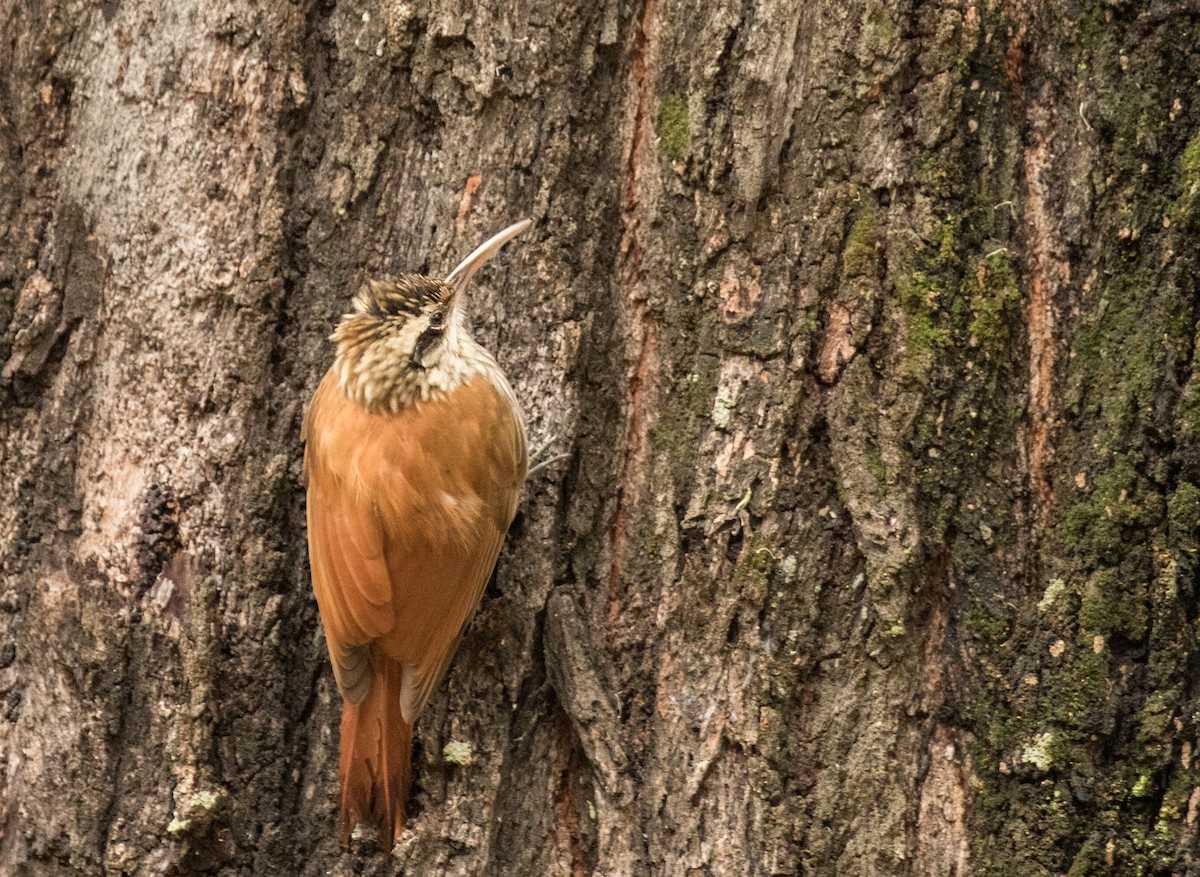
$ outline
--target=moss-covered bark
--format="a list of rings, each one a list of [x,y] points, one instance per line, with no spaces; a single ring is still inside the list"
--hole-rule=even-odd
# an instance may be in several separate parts
[[[1200,377],[1195,368],[1200,230],[1200,20],[1194,3],[1044,2],[667,3],[274,4],[33,1],[0,6],[0,757],[0,871],[18,873],[757,875],[1182,874],[1197,871],[1196,572],[1200,539]],[[364,276],[404,270],[443,271],[492,230],[528,214],[537,228],[480,280],[473,324],[512,375],[535,437],[571,455],[533,479],[494,582],[450,675],[418,726],[414,830],[391,859],[336,847],[333,810],[338,707],[307,582],[299,469],[301,407],[332,356],[325,336]]]

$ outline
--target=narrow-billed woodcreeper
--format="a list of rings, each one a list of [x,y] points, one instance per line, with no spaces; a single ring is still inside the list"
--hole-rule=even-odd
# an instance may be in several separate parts
[[[387,850],[405,826],[410,777],[412,726],[448,667],[462,633],[480,600],[515,512],[527,471],[526,432],[515,395],[495,359],[469,336],[464,317],[464,291],[473,274],[511,238],[532,224],[527,220],[501,231],[475,251],[444,280],[414,275],[366,283],[333,334],[337,357],[313,397],[304,426],[308,540],[312,579],[337,684],[343,699],[339,766],[342,842],[360,822],[377,823]]]

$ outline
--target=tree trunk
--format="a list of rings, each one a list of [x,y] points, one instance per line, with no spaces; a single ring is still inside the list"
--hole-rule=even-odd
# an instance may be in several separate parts
[[[1196,570],[1200,548],[1200,375],[1195,364],[1200,255],[1200,6],[1195,2],[711,2],[499,3],[0,0],[0,874],[913,875],[1200,874]],[[364,278],[409,270],[441,274],[492,232],[526,215],[537,225],[479,278],[472,301],[475,332],[510,373],[543,456],[570,453],[532,478],[491,587],[449,675],[418,724],[412,828],[389,859],[363,841],[343,852],[336,835],[337,698],[307,577],[300,435],[302,408],[333,356],[328,334]]]

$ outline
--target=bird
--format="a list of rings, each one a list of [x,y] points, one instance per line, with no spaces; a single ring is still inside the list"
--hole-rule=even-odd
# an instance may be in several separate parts
[[[343,699],[339,746],[340,830],[344,846],[359,824],[378,826],[382,848],[389,851],[406,826],[414,723],[447,670],[465,630],[479,604],[516,511],[528,470],[526,430],[516,395],[494,357],[472,338],[466,324],[465,290],[474,274],[508,241],[533,224],[526,219],[489,238],[443,279],[413,274],[365,282],[333,333],[335,360],[312,396],[303,427],[308,549],[312,582],[337,687]]]

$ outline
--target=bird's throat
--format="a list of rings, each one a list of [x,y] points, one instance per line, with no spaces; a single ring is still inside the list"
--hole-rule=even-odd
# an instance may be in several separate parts
[[[444,350],[435,362],[425,368],[413,362],[409,351],[396,339],[385,335],[356,343],[351,339],[340,339],[334,366],[339,388],[344,395],[369,414],[397,414],[414,404],[441,398],[475,377],[498,367],[490,355],[469,338]]]

